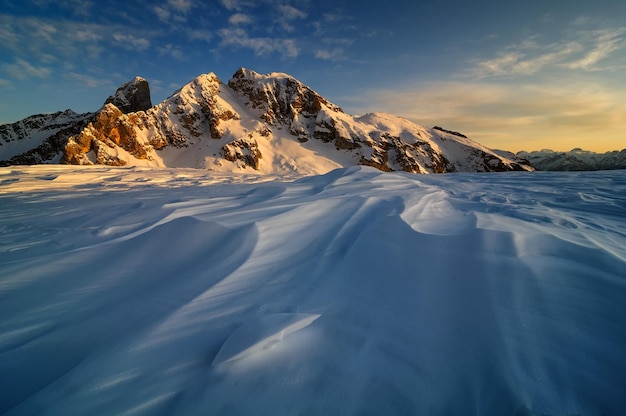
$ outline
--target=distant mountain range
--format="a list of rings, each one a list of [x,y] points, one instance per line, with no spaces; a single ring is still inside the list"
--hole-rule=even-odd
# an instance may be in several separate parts
[[[533,170],[527,160],[512,153],[492,150],[459,133],[439,127],[426,128],[399,117],[384,113],[372,113],[357,117],[346,114],[343,110],[291,76],[282,73],[260,74],[241,67],[226,84],[212,73],[199,76],[159,104],[152,106],[148,81],[138,77],[121,86],[96,113],[78,114],[70,110],[44,115],[35,115],[14,123],[0,126],[0,165],[49,163],[96,164],[123,166],[188,167],[226,172],[291,173],[309,174],[324,173],[335,168],[357,165],[372,166],[383,171],[404,171],[414,173],[474,172]]]
[[[626,169],[626,149],[619,151],[614,151],[603,153],[596,153],[576,148],[570,151],[564,152],[559,152],[547,149],[529,152],[518,152],[516,156],[528,160],[532,166],[538,170],[547,171],[586,171],[601,170]]]

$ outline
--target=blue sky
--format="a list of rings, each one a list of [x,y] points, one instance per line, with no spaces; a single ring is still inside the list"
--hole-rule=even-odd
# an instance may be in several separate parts
[[[155,104],[201,73],[215,72],[225,83],[240,66],[264,73],[276,71],[293,75],[351,114],[381,111],[393,113],[430,127],[436,125],[462,132],[487,146],[515,151],[548,148],[565,151],[575,147],[598,151],[626,148],[626,50],[626,2],[622,0],[569,1],[442,1],[238,0],[135,0],[98,2],[91,0],[2,0],[0,18],[0,123],[13,122],[32,114],[72,109],[78,112],[95,111],[118,86],[137,75],[149,79]]]

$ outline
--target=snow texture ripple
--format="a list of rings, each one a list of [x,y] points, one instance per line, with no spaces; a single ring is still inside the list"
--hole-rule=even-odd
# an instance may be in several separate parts
[[[219,174],[198,170],[49,166],[0,168],[0,413],[10,415],[164,415],[272,414],[289,415],[445,414],[450,415],[619,415],[626,409],[626,306],[626,172],[414,175],[382,172],[366,167],[342,168],[320,176],[286,178]]]

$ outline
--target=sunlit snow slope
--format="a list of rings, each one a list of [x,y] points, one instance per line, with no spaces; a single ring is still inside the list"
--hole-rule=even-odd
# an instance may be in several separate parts
[[[261,177],[224,175],[192,170],[92,167],[41,166],[0,169],[0,413],[11,415],[313,415],[619,415],[626,407],[626,172],[415,175],[382,172],[366,167],[340,169],[321,176],[256,183]]]

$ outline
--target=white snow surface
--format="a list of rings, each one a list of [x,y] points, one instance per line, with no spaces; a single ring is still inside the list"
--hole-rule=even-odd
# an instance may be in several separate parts
[[[626,171],[420,175],[385,173],[366,167],[341,168],[324,175],[291,178],[225,174],[189,169],[114,168],[43,165],[0,169],[0,414],[19,415],[610,415],[624,414],[626,401]]]

